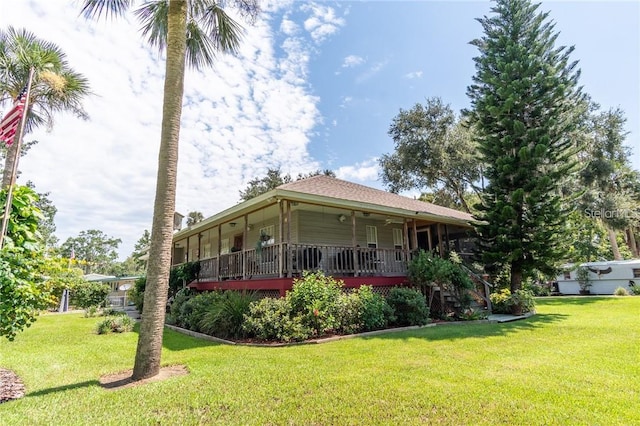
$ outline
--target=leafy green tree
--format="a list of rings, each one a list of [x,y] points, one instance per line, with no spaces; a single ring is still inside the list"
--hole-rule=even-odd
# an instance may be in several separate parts
[[[69,237],[61,246],[60,251],[63,256],[70,258],[74,255],[78,264],[83,270],[85,274],[93,273],[108,274],[109,270],[116,261],[118,257],[117,248],[122,241],[118,238],[111,238],[99,230],[88,230],[86,231],[81,231],[77,237]]]
[[[240,197],[242,201],[247,201],[276,188],[281,185],[292,182],[294,180],[290,174],[283,175],[279,167],[274,169],[268,168],[266,176],[260,178],[256,178],[250,181],[247,186],[243,191],[240,191]],[[327,169],[325,170],[318,170],[305,174],[299,174],[295,180],[298,180],[320,175],[335,177],[335,172]]]
[[[382,181],[393,192],[414,189],[429,189],[433,192],[443,192],[457,204],[461,205],[464,211],[471,212],[471,208],[467,203],[465,195],[471,192],[478,192],[476,185],[481,178],[482,165],[475,154],[476,143],[471,136],[470,130],[460,121],[456,117],[449,105],[444,104],[440,98],[430,98],[423,104],[416,104],[411,110],[402,110],[393,120],[388,133],[395,143],[395,152],[383,155],[379,161]]]
[[[462,199],[445,188],[440,188],[432,192],[424,192],[420,195],[419,200],[461,211],[466,211],[465,206],[470,209],[469,213],[475,213],[474,206],[477,205],[480,199],[480,194],[475,192],[466,192],[462,194]],[[460,201],[464,199],[464,204]]]
[[[55,220],[55,216],[58,210],[49,198],[49,193],[38,193],[38,197],[37,206],[43,214],[43,218],[38,227],[39,231],[41,234],[46,247],[51,248],[56,246],[58,242],[58,238],[54,234],[56,230]],[[35,190],[35,186],[31,181],[27,181],[25,185],[34,190]]]
[[[592,120],[592,131],[585,150],[586,164],[580,174],[583,185],[588,188],[582,198],[583,209],[591,219],[601,221],[606,228],[614,259],[618,260],[623,259],[617,241],[616,231],[623,231],[633,226],[636,217],[635,212],[637,205],[637,191],[636,187],[638,180],[637,173],[632,169],[629,159],[632,151],[624,143],[628,133],[624,128],[626,121],[623,111],[618,108],[596,113]]]
[[[144,3],[135,13],[142,24],[142,32],[151,45],[166,53],[164,96],[156,192],[152,225],[147,282],[142,319],[132,379],[141,380],[159,374],[171,255],[175,205],[179,137],[186,63],[196,68],[213,65],[216,51],[236,52],[240,44],[242,27],[227,14],[223,7],[230,4],[236,7],[242,15],[253,19],[258,13],[257,0],[239,0],[218,2],[214,0],[157,0]],[[103,13],[121,17],[132,5],[132,0],[113,1],[107,0],[83,0],[83,14],[88,18],[99,17]]]
[[[44,259],[42,239],[38,231],[38,225],[43,217],[36,205],[38,197],[34,191],[25,186],[18,186],[14,189],[6,236],[0,252],[0,336],[4,336],[9,340],[14,340],[18,332],[31,325],[35,320],[39,310],[46,308],[50,300],[48,289],[42,272]],[[0,205],[4,211],[7,194],[7,190],[1,190],[0,195]]]
[[[0,103],[14,100],[26,85],[31,67],[35,69],[30,96],[29,110],[25,129],[27,132],[34,128],[44,125],[52,127],[54,117],[58,112],[69,111],[81,118],[88,118],[82,106],[82,100],[91,92],[86,78],[72,69],[67,62],[65,53],[55,44],[38,38],[31,32],[10,27],[5,31],[0,31]],[[6,188],[11,182],[13,165],[18,154],[18,144],[14,143],[7,147],[1,187]]]
[[[484,263],[496,266],[506,266],[510,272],[510,285],[512,294],[521,288],[523,277],[530,275],[536,270],[552,274],[557,261],[562,258],[561,230],[569,212],[560,193],[561,185],[566,176],[575,172],[575,142],[569,137],[577,126],[574,107],[581,102],[583,95],[577,85],[579,74],[577,63],[568,61],[574,47],[555,47],[557,35],[547,13],[537,13],[538,6],[527,0],[498,0],[492,10],[492,16],[478,19],[484,30],[484,37],[471,41],[481,54],[474,58],[476,69],[472,84],[467,90],[472,106],[469,117],[474,127],[481,161],[487,165],[485,173],[488,182],[478,209],[476,228],[480,238],[480,248]]]
[[[50,295],[48,308],[55,308],[59,306],[63,290],[68,289],[73,293],[74,290],[85,282],[82,269],[73,266],[70,258],[48,256],[44,258],[43,273],[47,278],[46,282],[47,290]]]

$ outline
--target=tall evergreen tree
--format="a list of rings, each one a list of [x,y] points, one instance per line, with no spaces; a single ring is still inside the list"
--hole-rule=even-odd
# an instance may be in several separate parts
[[[470,42],[480,50],[480,55],[474,58],[476,70],[472,85],[467,90],[472,106],[469,116],[475,127],[480,159],[487,167],[485,175],[488,181],[476,218],[482,256],[484,263],[509,267],[512,291],[520,289],[523,278],[534,271],[551,272],[559,257],[560,226],[569,213],[563,208],[560,185],[564,177],[575,170],[574,154],[575,142],[570,136],[576,125],[574,106],[580,104],[583,96],[577,84],[580,73],[576,63],[569,60],[573,47],[556,47],[557,33],[547,14],[538,12],[539,5],[526,0],[498,0],[492,10],[493,16],[478,19],[484,30],[484,37]]]

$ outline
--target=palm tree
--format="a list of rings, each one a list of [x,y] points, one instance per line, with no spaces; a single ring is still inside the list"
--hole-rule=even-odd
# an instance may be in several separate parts
[[[31,88],[28,119],[25,125],[26,132],[43,125],[52,126],[54,114],[64,111],[69,111],[81,118],[88,118],[80,102],[90,93],[88,81],[84,76],[72,70],[67,62],[65,53],[55,44],[38,38],[32,33],[24,29],[17,30],[10,26],[6,31],[0,31],[0,104],[11,101],[16,98],[26,85],[31,67],[35,70]],[[7,149],[2,181],[2,188],[7,187],[11,182],[14,162],[18,154],[18,143],[13,143]]]
[[[198,211],[193,211],[188,213],[187,218],[187,226],[191,226],[205,219],[202,213]]]
[[[239,46],[242,27],[227,15],[222,7],[231,2],[245,16],[253,18],[258,14],[257,0],[216,1],[212,0],[157,0],[146,2],[134,12],[142,23],[142,32],[152,46],[166,51],[166,62],[163,107],[156,192],[152,225],[147,276],[141,325],[132,379],[141,380],[159,374],[169,275],[176,186],[179,134],[184,86],[185,62],[198,69],[201,65],[212,65],[216,51],[236,51]],[[100,17],[102,13],[120,16],[134,4],[133,0],[84,0],[82,12],[86,18]]]

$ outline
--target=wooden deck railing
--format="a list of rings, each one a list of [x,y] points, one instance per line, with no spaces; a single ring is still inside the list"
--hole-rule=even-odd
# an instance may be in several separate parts
[[[263,247],[259,250],[255,249],[250,249],[200,260],[199,281],[221,281],[231,279],[249,279],[299,276],[304,270],[320,270],[331,276],[394,276],[406,274],[409,255],[405,250],[338,246],[302,244],[287,244],[283,243]]]

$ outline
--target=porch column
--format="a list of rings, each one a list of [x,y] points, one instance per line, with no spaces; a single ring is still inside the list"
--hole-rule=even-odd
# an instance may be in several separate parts
[[[441,224],[439,223],[437,223],[437,229],[438,243],[439,255],[442,259],[443,255],[443,250],[444,250],[442,234]]]
[[[186,242],[186,262],[187,262],[191,261],[190,256],[190,252],[189,254],[190,248],[190,240],[189,242],[190,237],[187,237]]]
[[[353,209],[351,212],[352,232],[352,244],[353,250],[352,250],[354,270],[354,276],[358,276],[359,264],[358,259],[359,257],[357,251],[357,247],[356,224],[356,213]]]
[[[247,275],[247,256],[246,254],[248,238],[248,224],[249,226],[248,218],[248,214],[244,214],[244,223],[243,236],[241,257],[242,261],[242,269],[243,279],[246,279]]]
[[[286,221],[287,225],[286,230],[287,252],[286,250],[287,260],[287,265],[288,271],[287,276],[292,278],[293,274],[293,262],[291,246],[291,201],[286,200]]]
[[[412,233],[413,231],[412,240],[412,249],[415,250],[418,248],[417,231],[417,221],[414,219],[412,222]]]
[[[278,238],[278,274],[279,278],[283,277],[283,245],[283,235],[284,219],[283,204],[280,199],[278,202],[279,223]]]
[[[222,224],[218,225],[217,253],[218,263],[217,261],[218,266],[217,268],[216,275],[219,280],[221,268],[221,254],[220,256],[221,248],[221,228]]]
[[[430,225],[427,229],[428,248],[428,249],[430,253],[433,249],[432,236],[431,230],[431,227]]]

